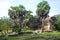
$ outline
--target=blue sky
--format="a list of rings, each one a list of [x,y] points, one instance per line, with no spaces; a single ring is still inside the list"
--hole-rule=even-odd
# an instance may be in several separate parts
[[[8,18],[8,10],[10,7],[11,6],[17,6],[21,4],[22,5],[27,9],[25,10],[29,10],[33,11],[33,15],[35,15],[37,6],[38,3],[42,1],[43,0],[0,0],[0,17],[7,16]],[[51,16],[55,15],[60,14],[59,11],[60,13],[60,7],[59,3],[60,5],[60,0],[56,1],[58,0],[46,0],[49,4],[51,7],[49,14]]]

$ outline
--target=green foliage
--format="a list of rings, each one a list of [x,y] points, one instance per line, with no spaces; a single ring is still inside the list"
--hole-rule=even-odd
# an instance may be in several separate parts
[[[11,7],[8,11],[8,15],[11,17],[9,18],[16,19],[18,15],[18,18],[20,18],[20,15],[22,17],[25,15],[26,11],[24,6],[22,5],[18,5],[20,6],[14,6],[16,7],[11,6]]]
[[[26,11],[24,6],[22,5],[18,5],[20,6],[14,6],[16,7],[10,6],[12,7],[8,10],[8,14],[15,24],[15,26],[14,26],[16,30],[15,29],[16,32],[20,30],[19,29],[21,30],[22,29],[22,25],[24,17],[27,11]],[[18,26],[19,27],[16,26],[17,24]]]
[[[36,16],[31,15],[28,22],[26,24],[30,29],[35,30],[41,27],[41,22],[37,20]]]
[[[36,11],[37,15],[42,16],[47,16],[49,12],[50,8],[50,7],[47,1],[44,1],[40,2],[37,6],[37,10]]]
[[[10,18],[4,17],[0,19],[0,30],[5,30],[10,28],[11,26],[11,24],[12,20],[8,19]]]
[[[44,25],[44,22],[45,18],[49,17],[48,16],[48,12],[49,14],[50,7],[48,3],[48,2],[43,0],[42,2],[38,3],[36,12],[40,19],[39,20],[41,19],[42,21],[42,28],[41,26],[43,32],[44,27],[43,29]]]
[[[13,31],[18,33],[22,31],[21,30],[17,24],[13,29]]]
[[[15,24],[15,28],[12,28],[16,30],[14,31],[19,31],[19,28],[21,32],[23,20],[28,19],[29,19],[29,18],[31,14],[29,13],[33,13],[29,10],[30,11],[25,10],[25,7],[22,5],[18,5],[20,6],[14,6],[16,7],[10,6],[12,7],[8,10],[8,14],[12,20],[13,20]],[[17,25],[17,26],[16,27],[16,25]]]
[[[60,13],[59,15],[55,15],[57,20],[55,24],[56,29],[59,30],[60,30]]]
[[[32,14],[29,19],[30,22],[35,22],[36,20],[36,16],[35,18]]]
[[[30,11],[26,11],[26,13],[24,17],[24,19],[29,19],[31,15],[32,11],[28,10]]]

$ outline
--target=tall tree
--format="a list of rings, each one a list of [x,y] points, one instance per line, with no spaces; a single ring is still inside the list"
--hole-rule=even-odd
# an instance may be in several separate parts
[[[25,7],[22,5],[20,5],[18,6],[13,7],[12,5],[8,11],[8,14],[13,21],[14,21],[15,25],[18,25],[18,27],[21,31],[22,28],[22,25],[23,19],[26,13]]]
[[[37,5],[37,9],[36,12],[38,16],[42,19],[42,28],[41,28],[43,31],[44,24],[44,20],[48,15],[50,8],[50,7],[47,1],[43,1],[41,2]]]
[[[21,30],[22,28],[23,30],[23,22],[25,19],[29,19],[29,18],[31,14],[29,14],[33,12],[29,10],[30,11],[25,10],[25,7],[22,5],[18,5],[20,6],[14,6],[16,7],[10,6],[12,7],[8,10],[8,14],[13,21],[14,21],[12,26],[16,25],[15,26],[16,29],[20,29]],[[16,31],[16,30],[15,29],[15,31]],[[18,30],[18,31],[19,31],[19,30]]]

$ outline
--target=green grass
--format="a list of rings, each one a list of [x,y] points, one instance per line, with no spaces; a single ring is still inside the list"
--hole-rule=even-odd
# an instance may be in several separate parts
[[[36,38],[32,38],[32,36],[52,36],[53,38],[48,40],[54,40],[55,40],[54,37],[60,38],[60,32],[55,31],[53,32],[45,32],[38,34],[34,35],[30,34],[26,34],[13,37],[9,37],[6,39],[11,40],[24,40],[24,39],[28,40],[32,39],[30,40],[47,40],[49,39],[47,38],[48,39]]]
[[[44,32],[38,35],[49,36],[55,36],[60,37],[60,32],[54,31],[52,32]]]
[[[32,37],[32,35],[30,34],[24,34],[26,35],[21,35],[13,37],[8,37],[8,40],[22,40]]]

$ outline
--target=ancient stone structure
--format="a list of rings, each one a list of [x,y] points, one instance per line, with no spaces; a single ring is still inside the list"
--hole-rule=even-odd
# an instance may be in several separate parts
[[[52,23],[49,21],[51,21],[51,17],[47,17],[44,21],[44,31],[52,31]]]
[[[39,24],[40,26],[37,25],[36,27],[36,24],[39,22],[39,23],[42,23],[42,20],[41,17],[37,17],[36,19],[37,19],[38,22],[37,23],[32,23],[32,22],[30,22],[28,19],[24,20],[23,24],[24,30],[26,28],[25,26],[28,26],[29,28],[32,29],[34,33],[41,33],[42,32],[42,30],[44,31],[48,31],[50,32],[53,31],[53,26],[55,21],[56,21],[56,18],[55,17],[50,17],[49,16],[47,17],[43,20],[43,27],[42,27],[42,24]],[[33,28],[36,28],[35,30]],[[43,28],[43,29],[42,28]],[[41,30],[42,29],[42,30]]]

